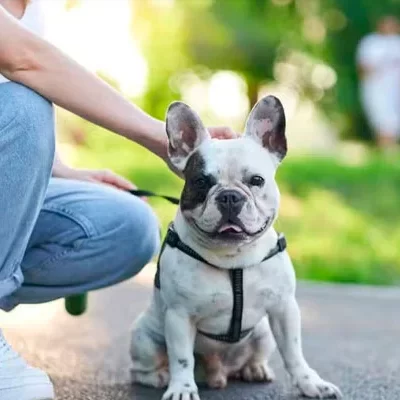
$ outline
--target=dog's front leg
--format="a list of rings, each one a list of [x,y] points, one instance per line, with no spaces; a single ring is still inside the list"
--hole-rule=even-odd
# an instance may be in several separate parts
[[[295,298],[292,295],[279,310],[275,310],[269,315],[272,330],[286,368],[290,375],[294,384],[300,391],[303,396],[314,398],[339,398],[342,396],[340,390],[334,385],[321,379],[317,372],[310,368],[303,355],[301,339],[301,320],[299,307]]]
[[[196,332],[196,328],[185,310],[168,309],[166,313],[165,322],[165,334],[170,372],[170,382],[167,390],[162,399],[163,400],[200,400],[198,393],[198,389],[194,379],[194,343]]]

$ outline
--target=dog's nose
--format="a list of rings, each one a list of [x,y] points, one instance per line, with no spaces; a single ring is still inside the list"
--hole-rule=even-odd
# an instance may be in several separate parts
[[[241,210],[244,204],[246,199],[243,194],[236,190],[224,190],[219,193],[216,199],[220,209],[223,212],[229,212],[233,213],[237,215]]]

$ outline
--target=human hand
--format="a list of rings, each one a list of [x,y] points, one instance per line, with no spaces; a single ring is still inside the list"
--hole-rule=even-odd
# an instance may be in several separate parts
[[[67,166],[63,164],[64,165],[57,165],[53,170],[53,176],[62,178],[66,179],[70,179],[105,184],[123,190],[132,190],[137,189],[135,185],[126,179],[110,170],[106,169],[95,170],[89,169],[84,169],[72,168]]]
[[[118,189],[127,190],[134,190],[138,188],[134,184],[123,177],[117,174],[110,170],[106,169],[95,170],[87,169],[72,169],[72,174],[71,179],[106,184],[114,187]]]
[[[230,127],[224,126],[219,126],[217,127],[209,127],[207,128],[212,138],[221,139],[234,139],[238,137],[237,133],[233,131]]]

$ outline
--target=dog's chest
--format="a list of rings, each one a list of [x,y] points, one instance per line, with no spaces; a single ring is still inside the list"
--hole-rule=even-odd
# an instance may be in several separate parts
[[[161,274],[163,295],[168,307],[183,307],[198,321],[200,329],[218,332],[228,329],[232,315],[233,299],[232,284],[229,271],[208,266],[193,260],[187,259],[185,263],[179,261],[174,263],[166,262]],[[253,327],[270,309],[279,305],[286,292],[290,289],[290,278],[278,258],[269,260],[258,266],[243,269],[243,305],[242,324],[244,330]]]

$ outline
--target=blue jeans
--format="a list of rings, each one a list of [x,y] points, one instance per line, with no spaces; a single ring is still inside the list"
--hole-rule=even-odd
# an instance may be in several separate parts
[[[159,228],[157,219],[149,206],[141,200],[121,191],[101,185],[56,178],[51,178],[55,144],[53,105],[34,91],[16,83],[0,83],[0,308],[7,311],[22,303],[39,303],[108,286],[132,277],[155,255],[159,246]]]

